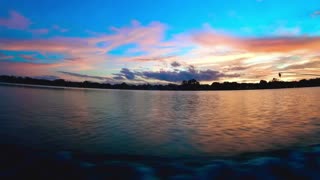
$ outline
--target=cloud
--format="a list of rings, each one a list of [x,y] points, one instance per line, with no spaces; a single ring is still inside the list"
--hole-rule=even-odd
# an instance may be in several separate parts
[[[309,68],[320,69],[320,58],[317,60],[313,60],[306,62],[297,64],[293,64],[286,67],[283,69],[289,70],[293,70],[302,69]]]
[[[241,71],[246,70],[250,68],[250,66],[242,66],[232,65],[226,69],[228,70],[226,71]]]
[[[172,68],[173,67],[178,67],[182,65],[178,62],[176,61],[175,61],[171,63]]]
[[[62,33],[69,31],[68,29],[64,28],[61,27],[57,25],[53,25],[52,28],[54,30],[58,31]]]
[[[63,59],[66,61],[79,61],[83,59],[80,57],[67,57]]]
[[[62,69],[68,71],[77,71],[100,68],[108,60],[117,60],[115,59],[125,60],[125,58],[119,57],[109,54],[110,51],[127,44],[135,44],[136,49],[133,50],[147,55],[140,55],[141,59],[147,59],[151,57],[160,57],[164,54],[170,53],[174,50],[170,49],[172,45],[164,40],[164,33],[166,25],[157,22],[153,22],[144,26],[138,23],[134,23],[130,26],[119,28],[113,28],[111,33],[105,34],[99,34],[94,37],[78,38],[60,37],[25,39],[12,39],[4,38],[0,39],[0,50],[17,52],[22,51],[26,51],[35,52],[41,54],[54,54],[60,58],[52,62],[53,64],[57,63],[62,66]],[[9,66],[11,69],[18,66],[17,64]],[[137,56],[130,56],[130,60],[137,58]],[[106,44],[106,46],[101,47],[99,44]],[[50,68],[45,70],[50,71]],[[34,67],[36,65],[29,65]],[[56,25],[55,28],[59,28]]]
[[[113,32],[118,35],[115,39],[120,40],[122,40],[122,44],[130,42],[137,42],[141,47],[145,46],[154,45],[162,40],[164,36],[164,32],[167,26],[159,22],[153,22],[146,26],[138,25],[139,24],[133,22],[131,27],[116,28],[112,28]]]
[[[9,17],[5,18],[0,18],[0,26],[3,26],[8,28],[11,29],[23,30],[28,29],[28,28],[31,24],[31,21],[19,13],[15,11],[10,11],[9,13]]]
[[[110,78],[106,77],[99,76],[95,76],[83,74],[76,73],[63,71],[59,71],[57,72],[72,76],[77,77],[83,78],[87,78],[99,80],[110,80]]]
[[[60,79],[60,77],[51,75],[44,75],[40,76],[34,76],[31,78],[40,79],[53,81],[54,80]]]
[[[250,51],[257,52],[286,52],[298,50],[303,50],[305,49],[310,50],[314,50],[316,51],[320,49],[320,37],[305,37],[302,36],[298,37],[291,37],[271,38],[259,38],[244,40],[244,48]]]
[[[26,60],[35,61],[33,60],[37,60],[39,59],[33,56],[35,55],[20,55],[20,57]]]
[[[2,72],[8,74],[26,75],[29,76],[36,76],[53,72],[56,72],[62,70],[78,71],[90,69],[90,64],[80,61],[76,63],[74,63],[71,61],[61,61],[48,63],[36,62],[25,62],[5,61],[0,62],[0,72]],[[33,58],[27,56],[27,58]]]
[[[115,74],[116,76],[109,78],[111,77],[95,76],[71,72],[62,71],[58,71],[56,72],[64,74],[66,75],[75,77],[79,78],[83,80],[84,79],[92,79],[100,81],[104,83],[117,84],[121,83],[122,82],[129,80],[123,76]],[[130,83],[136,84],[139,83],[146,83],[145,81],[138,79],[136,79],[129,77],[130,79]],[[125,71],[121,71],[125,73],[127,72]]]
[[[115,80],[126,80],[126,78],[124,78],[124,77],[120,75],[115,74],[113,75],[118,75],[112,78]]]
[[[121,68],[123,69],[119,72],[122,73],[127,79],[131,80],[135,78],[135,74],[128,69],[126,68]]]
[[[0,53],[0,60],[7,60],[14,59],[14,56],[10,55],[5,55],[7,54]]]
[[[168,70],[152,71],[131,71],[130,69],[126,68],[122,68],[119,73],[115,73],[113,79],[116,80],[131,80],[138,81],[153,80],[157,80],[171,82],[180,82],[184,80],[197,79],[195,80],[202,81],[210,81],[217,80],[221,78],[231,77],[230,78],[241,76],[238,74],[229,74],[221,73],[221,72],[208,69],[206,70],[198,70],[193,66],[188,66],[186,70],[180,70],[176,69],[172,71]]]
[[[192,66],[190,66],[187,70],[183,70],[181,71],[177,70],[173,71],[167,71],[163,70],[157,71],[150,71],[132,72],[131,70],[124,68],[120,71],[122,73],[116,74],[113,75],[117,75],[113,78],[123,80],[123,76],[130,80],[136,79],[136,77],[138,77],[142,79],[150,79],[163,81],[172,82],[180,82],[184,80],[195,79],[199,81],[209,81],[218,80],[219,78],[226,77],[239,77],[239,75],[237,74],[225,74],[217,71],[209,70],[197,70]]]
[[[282,36],[286,37],[291,36],[296,36],[301,34],[301,28],[299,27],[288,28],[284,27],[280,27],[278,28],[274,31],[274,35],[278,36]]]
[[[314,17],[320,16],[320,9],[319,11],[315,11],[312,15]]]
[[[35,35],[41,35],[48,34],[49,33],[49,29],[43,28],[39,28],[41,29],[34,29],[30,30],[31,33]]]
[[[120,73],[116,73],[112,74],[116,76],[112,78],[115,78],[113,79],[120,80],[124,80],[126,79],[131,80],[135,79],[135,76],[136,74],[127,68],[122,68],[120,71]]]
[[[229,79],[235,80],[246,78],[268,76],[279,68],[281,64],[291,65],[303,63],[299,58],[290,63],[280,59],[288,55],[294,55],[302,51],[301,59],[305,61],[320,50],[320,37],[314,36],[300,36],[297,29],[276,29],[276,36],[263,38],[251,37],[239,37],[210,29],[203,31],[191,32],[175,35],[168,40],[165,35],[167,25],[158,22],[154,22],[144,25],[134,20],[131,25],[123,27],[111,27],[109,32],[96,34],[89,37],[52,37],[46,38],[36,37],[32,39],[0,39],[0,50],[9,51],[18,54],[25,54],[34,53],[41,55],[41,61],[50,60],[51,64],[28,63],[17,63],[10,61],[5,64],[0,64],[0,69],[16,73],[29,73],[39,75],[56,73],[60,71],[58,75],[62,77],[74,78],[76,80],[83,78],[89,78],[101,81],[126,82],[133,82],[145,80],[149,82],[177,82],[194,78],[200,81],[224,80]],[[124,64],[126,68],[121,69],[118,73],[108,74],[109,77],[104,77],[73,73],[88,70],[92,72],[96,70],[101,72],[106,70],[110,64],[118,67]],[[53,26],[49,31],[59,31],[60,26]],[[27,60],[33,60],[33,57],[29,56],[20,56]],[[190,67],[185,67],[185,64],[196,66],[200,70]],[[144,70],[137,71],[142,66]]]
[[[84,39],[76,38],[51,38],[49,39],[37,39],[27,40],[5,39],[0,39],[0,49],[4,50],[17,51],[28,51],[49,52],[56,52],[65,53],[83,51],[85,52],[92,51],[96,50],[98,48],[93,48],[88,45]]]
[[[228,45],[233,45],[237,44],[239,40],[237,38],[223,34],[218,33],[214,31],[199,31],[201,32],[192,33],[190,36],[191,41],[197,44],[207,46]]]
[[[223,77],[238,77],[241,75],[235,74],[229,74],[231,75],[220,73],[220,72],[208,69],[209,70],[200,70],[198,71],[190,69],[189,70],[183,71],[160,71],[156,72],[150,71],[141,72],[142,76],[148,79],[153,79],[171,82],[180,82],[184,80],[197,79],[195,80],[202,81],[212,81],[217,80]]]
[[[13,39],[0,39],[0,50],[19,51],[33,51],[45,53],[60,53],[66,55],[70,58],[74,58],[75,57],[83,59],[88,59],[91,63],[93,59],[105,59],[109,55],[108,52],[126,44],[136,44],[137,49],[135,50],[148,54],[148,58],[151,56],[156,57],[162,53],[166,53],[171,52],[168,44],[162,41],[165,28],[164,24],[154,22],[144,26],[136,24],[130,27],[114,28],[111,34],[100,35],[96,37],[82,38],[77,38],[57,37],[45,39],[33,39],[29,40]],[[99,44],[106,44],[106,46],[100,47]],[[43,33],[47,30],[38,30]]]
[[[35,76],[49,73],[51,71],[58,68],[64,67],[65,66],[61,63],[43,63],[23,62],[14,62],[4,61],[0,61],[0,72],[3,74],[13,74],[21,76]]]
[[[22,30],[26,30],[31,33],[35,35],[41,35],[48,34],[50,30],[47,28],[32,29],[30,28],[31,24],[32,24],[30,20],[21,14],[15,11],[10,11],[9,14],[9,16],[5,18],[0,18],[0,26],[7,27],[5,28],[11,29]],[[53,25],[52,28],[53,30],[58,31],[63,33],[68,31],[68,29],[64,28],[61,27],[57,25]]]
[[[311,50],[320,50],[320,37],[316,36],[310,36],[288,37],[281,37],[259,38],[239,38],[231,36],[223,35],[218,34],[214,32],[202,32],[191,35],[191,40],[201,46],[210,47],[220,46],[222,45],[230,47],[237,49],[244,50],[251,52],[288,52],[298,50],[302,50],[306,49]]]
[[[145,56],[136,58],[136,57],[130,59],[130,61],[161,61],[173,59],[179,56],[171,55],[167,55],[169,56],[159,56],[155,57]]]

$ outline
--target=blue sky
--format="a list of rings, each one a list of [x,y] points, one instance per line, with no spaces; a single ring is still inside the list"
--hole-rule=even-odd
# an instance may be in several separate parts
[[[57,24],[71,28],[75,28],[74,30],[81,35],[84,28],[90,30],[97,32],[105,32],[109,26],[114,26],[121,27],[129,24],[131,20],[135,19],[143,23],[148,23],[152,21],[156,21],[165,22],[171,26],[173,32],[180,32],[195,28],[201,27],[204,23],[208,23],[217,28],[234,32],[238,32],[240,28],[247,27],[253,29],[254,35],[269,34],[265,32],[258,27],[276,24],[282,24],[288,26],[293,26],[302,25],[303,32],[308,33],[315,33],[317,30],[314,23],[319,20],[310,18],[311,13],[318,10],[319,2],[316,0],[308,0],[308,3],[300,0],[244,0],[240,1],[234,0],[219,1],[215,0],[209,0],[201,1],[189,0],[183,1],[159,0],[151,1],[147,0],[133,1],[124,0],[110,1],[93,0],[80,2],[76,0],[71,0],[67,1],[63,0],[50,1],[46,0],[19,1],[5,0],[1,0],[1,16],[6,16],[9,10],[15,10],[22,13],[35,22],[34,27],[47,27],[53,24]]]
[[[96,76],[102,76],[109,80],[117,82],[113,77],[125,68],[136,74],[137,79],[129,79],[123,78],[122,80],[134,83],[145,82],[168,82],[160,78],[147,77],[144,72],[165,73],[179,75],[189,71],[191,76],[210,70],[213,78],[204,78],[203,81],[257,81],[261,78],[270,79],[276,71],[284,70],[290,72],[290,66],[305,64],[317,65],[314,61],[318,62],[318,49],[314,46],[319,43],[320,27],[320,3],[316,0],[311,0],[307,2],[299,0],[246,0],[238,1],[234,0],[224,1],[205,0],[201,1],[190,0],[182,1],[175,0],[105,1],[92,0],[88,1],[62,0],[53,1],[39,0],[22,1],[16,0],[0,0],[0,39],[6,39],[5,43],[0,43],[0,61],[3,74],[39,76],[55,75],[62,78],[81,80],[81,76],[73,77],[58,72],[65,71],[80,74]],[[305,67],[299,70],[305,72],[317,73],[317,67]],[[174,68],[169,65],[177,61],[182,65],[178,68]],[[244,71],[232,71],[227,69],[238,69],[233,66],[241,66]],[[276,48],[270,52],[268,45],[275,43]],[[196,68],[196,74],[190,73],[190,65]],[[256,72],[252,68],[261,69],[258,75],[253,76]],[[258,40],[258,50],[251,47],[256,44]],[[288,79],[304,78],[306,77],[288,77]],[[239,62],[235,60],[240,58],[244,59]],[[290,57],[295,60],[289,62]]]

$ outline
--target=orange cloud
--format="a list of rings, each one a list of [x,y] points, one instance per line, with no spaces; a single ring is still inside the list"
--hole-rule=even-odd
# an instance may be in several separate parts
[[[229,46],[234,48],[246,50],[252,52],[286,52],[300,50],[320,50],[320,37],[315,36],[315,37],[304,36],[298,37],[282,37],[260,38],[239,38],[231,36],[223,35],[212,32],[204,32],[200,33],[194,34],[191,37],[192,41],[199,45],[211,47],[220,45],[224,45]]]
[[[251,39],[243,40],[243,47],[247,50],[257,52],[286,52],[300,50],[320,50],[320,37],[290,37],[284,38],[286,37],[282,38],[271,38]]]

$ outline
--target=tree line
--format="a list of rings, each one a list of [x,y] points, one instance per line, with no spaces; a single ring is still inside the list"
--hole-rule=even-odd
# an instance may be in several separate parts
[[[286,88],[309,87],[313,87],[320,86],[320,78],[310,79],[305,79],[298,81],[281,81],[277,79],[273,79],[272,81],[268,81],[262,80],[258,83],[248,83],[226,82],[221,83],[217,82],[213,82],[211,85],[207,84],[202,84],[194,79],[182,81],[182,84],[174,84],[170,83],[166,85],[156,84],[157,85],[147,84],[141,84],[137,85],[124,83],[118,84],[100,83],[87,81],[81,82],[77,82],[67,81],[63,79],[51,80],[38,79],[27,77],[21,77],[1,75],[0,78],[0,82],[8,83],[25,84],[35,85],[56,86],[66,87],[89,88],[114,89],[121,89],[144,90],[238,90],[261,89],[267,89]]]

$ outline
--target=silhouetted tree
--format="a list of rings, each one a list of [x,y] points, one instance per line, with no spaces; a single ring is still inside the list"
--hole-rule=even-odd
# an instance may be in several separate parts
[[[200,84],[197,80],[193,79],[192,79],[188,81],[188,85],[197,86],[201,85]]]
[[[188,81],[184,80],[183,80],[181,85],[184,86],[188,85]]]
[[[260,80],[260,83],[258,84],[262,85],[266,85],[267,83],[268,82],[264,80]]]

